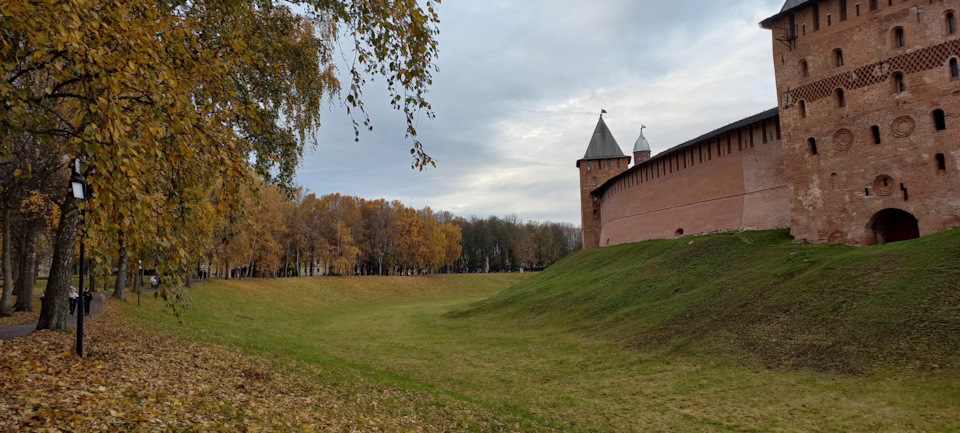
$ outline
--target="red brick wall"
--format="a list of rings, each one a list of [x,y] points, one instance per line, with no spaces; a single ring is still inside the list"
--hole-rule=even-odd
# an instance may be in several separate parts
[[[784,33],[777,29],[790,21],[786,16],[773,26],[773,50],[783,136],[783,155],[786,179],[791,189],[792,235],[802,241],[868,244],[876,241],[869,223],[880,210],[892,208],[905,210],[917,218],[921,235],[960,226],[960,95],[960,79],[951,77],[949,59],[960,57],[960,29],[949,35],[944,14],[952,10],[960,26],[960,2],[955,0],[913,2],[878,0],[878,9],[871,12],[868,1],[847,1],[847,20],[840,20],[840,0],[819,2],[820,30],[813,31],[813,7],[808,7],[793,15],[798,34],[792,48],[776,39]],[[939,109],[945,112],[946,130],[936,130],[932,112]],[[905,89],[899,92],[895,87],[895,74],[902,74]],[[902,29],[905,45],[900,48],[896,42],[896,29]],[[843,50],[843,66],[836,65],[835,49]],[[843,89],[844,106],[838,106],[835,89]],[[880,144],[875,143],[872,126],[879,130]],[[811,151],[810,137],[817,143],[817,155]],[[938,154],[943,156],[944,170],[938,166]],[[801,60],[807,63],[808,76],[804,76]],[[882,187],[881,176],[887,176],[888,187]]]
[[[789,222],[789,206],[775,118],[762,121],[656,157],[635,167],[606,186],[600,200],[601,227],[599,241],[601,246],[613,245],[650,239],[672,238],[682,229],[684,235],[735,229],[770,229],[787,227]]]

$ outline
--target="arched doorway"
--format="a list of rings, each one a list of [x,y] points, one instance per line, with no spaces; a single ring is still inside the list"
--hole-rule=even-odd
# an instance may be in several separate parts
[[[869,227],[872,231],[874,235],[876,244],[882,244],[918,238],[919,234],[918,220],[908,212],[899,209],[889,208],[880,211],[872,218]]]

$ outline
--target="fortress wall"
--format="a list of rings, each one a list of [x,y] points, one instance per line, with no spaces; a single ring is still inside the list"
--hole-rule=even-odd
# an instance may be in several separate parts
[[[764,229],[780,228],[789,226],[789,200],[784,179],[777,118],[773,117],[724,132],[666,152],[610,180],[600,192],[601,230],[599,240],[602,246],[652,239],[671,238],[681,233],[685,235],[743,228]]]
[[[780,122],[775,118],[768,134],[767,143],[762,143],[744,154],[743,163],[744,189],[745,194],[743,212],[742,228],[749,229],[765,229],[786,228],[790,227],[790,206],[789,189],[785,180],[785,170],[783,162],[783,151],[778,129]]]
[[[797,240],[868,245],[877,241],[870,222],[883,209],[900,209],[917,218],[920,236],[960,226],[960,77],[952,76],[950,61],[960,59],[960,28],[951,33],[945,20],[952,13],[960,26],[960,2],[955,0],[914,3],[881,1],[877,10],[863,9],[859,14],[851,7],[847,20],[826,22],[825,13],[839,9],[838,0],[820,2],[820,30],[813,31],[813,8],[806,8],[793,15],[799,32],[793,49],[775,39],[783,32],[773,30],[773,48],[781,118],[785,132],[783,149],[787,180],[792,190],[792,233]],[[938,129],[932,112],[943,109],[946,127]],[[894,36],[898,29],[904,33],[904,44],[900,47]],[[843,50],[843,64],[837,64],[835,49]],[[897,85],[896,76],[902,77],[903,88]],[[836,89],[843,91],[842,105]],[[816,144],[816,153],[811,149],[811,141]],[[786,16],[777,25],[790,20]],[[893,187],[883,185],[883,178]]]

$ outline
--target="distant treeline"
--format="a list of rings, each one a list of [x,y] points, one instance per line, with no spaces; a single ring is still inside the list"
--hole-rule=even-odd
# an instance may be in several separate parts
[[[492,217],[481,219],[474,216],[469,219],[455,218],[454,222],[462,229],[462,250],[458,270],[473,272],[486,272],[515,271],[520,269],[537,270],[547,267],[569,254],[581,248],[581,228],[568,223],[543,222],[531,221],[523,222],[515,214],[504,218]]]
[[[482,219],[475,216],[465,219],[449,212],[410,208],[398,201],[372,200],[337,194],[330,194],[318,197],[314,194],[295,193],[292,199],[284,198],[274,186],[263,188],[257,197],[247,197],[247,222],[222,227],[230,231],[221,235],[223,242],[208,251],[206,263],[201,265],[200,274],[223,278],[334,275],[404,275],[455,272],[497,272],[542,269],[581,247],[579,227],[566,223],[522,221],[515,215]]]
[[[567,223],[524,221],[515,216],[464,219],[449,212],[407,207],[398,201],[372,200],[338,194],[319,196],[298,190],[286,195],[276,186],[261,183],[256,191],[244,190],[240,206],[234,212],[216,213],[213,201],[195,210],[198,217],[177,221],[196,235],[181,245],[147,242],[135,243],[123,238],[92,237],[88,239],[86,262],[92,286],[98,287],[114,280],[120,288],[128,282],[139,281],[138,274],[153,274],[172,251],[186,251],[194,262],[181,272],[190,279],[340,275],[403,275],[458,272],[497,272],[542,269],[580,248],[580,228]],[[24,286],[31,285],[25,277],[35,276],[49,269],[59,213],[49,195],[34,193],[23,198],[19,212],[11,212],[9,243],[4,244],[12,260],[10,274]]]

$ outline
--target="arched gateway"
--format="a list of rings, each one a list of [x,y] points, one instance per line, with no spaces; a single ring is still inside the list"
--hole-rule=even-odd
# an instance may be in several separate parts
[[[868,230],[872,231],[876,245],[912,239],[919,237],[919,229],[917,219],[911,214],[900,209],[890,208],[879,211],[875,214],[868,225]]]

